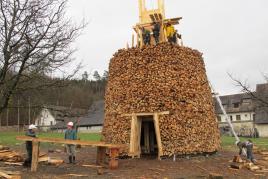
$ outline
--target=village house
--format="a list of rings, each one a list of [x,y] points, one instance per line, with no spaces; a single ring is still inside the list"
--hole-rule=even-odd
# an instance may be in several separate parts
[[[53,131],[62,132],[67,128],[67,123],[71,121],[74,122],[74,123],[77,128],[78,132],[83,133],[100,133],[102,130],[103,123],[104,117],[104,102],[105,101],[101,100],[94,103],[86,114],[82,116],[78,117],[65,118],[64,120],[58,122],[58,123],[51,127],[51,128]]]
[[[222,104],[231,120],[235,130],[239,136],[253,136],[268,137],[268,111],[264,104],[259,101],[268,101],[266,97],[268,94],[268,84],[258,84],[256,87],[256,91],[251,94],[245,93],[235,94],[231,95],[221,96],[220,97]],[[216,100],[214,100],[215,104],[215,109],[219,126],[223,133],[228,126],[228,125],[226,120]]]
[[[47,131],[51,129],[51,127],[69,118],[73,118],[81,116],[86,114],[87,110],[83,109],[77,109],[75,108],[71,109],[67,107],[59,106],[55,106],[49,105],[51,106],[44,106],[41,110],[39,114],[35,119],[35,123],[41,131]]]

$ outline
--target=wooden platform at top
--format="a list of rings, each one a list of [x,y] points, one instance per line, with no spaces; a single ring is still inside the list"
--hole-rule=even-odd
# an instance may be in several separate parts
[[[48,143],[52,143],[69,144],[77,145],[88,146],[98,147],[115,148],[122,148],[126,147],[125,145],[121,144],[108,144],[104,142],[96,141],[90,141],[72,140],[68,140],[57,138],[35,138],[24,136],[17,136],[16,138],[17,140],[26,141],[43,142]]]

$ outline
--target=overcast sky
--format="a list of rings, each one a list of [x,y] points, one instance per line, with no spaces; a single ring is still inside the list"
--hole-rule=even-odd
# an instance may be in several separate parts
[[[248,81],[255,90],[255,83],[264,83],[262,73],[268,73],[268,0],[165,0],[167,18],[178,17],[182,16],[183,19],[178,27],[179,32],[183,35],[184,45],[198,50],[202,52],[205,60],[208,77],[216,90],[222,94],[228,94],[240,92],[226,73],[230,73],[237,78]],[[68,9],[68,14],[78,22],[85,18],[89,23],[82,35],[77,41],[75,45],[78,50],[75,55],[77,62],[82,60],[84,65],[83,71],[93,72],[95,70],[102,72],[108,68],[110,58],[118,49],[126,47],[127,42],[131,43],[131,37],[133,33],[132,26],[138,22],[138,0],[69,0]],[[153,8],[155,0],[148,0],[148,6]]]

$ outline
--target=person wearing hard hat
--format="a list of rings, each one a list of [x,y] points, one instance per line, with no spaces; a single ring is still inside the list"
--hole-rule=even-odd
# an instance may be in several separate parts
[[[175,38],[174,37],[176,33],[174,26],[170,23],[167,23],[166,27],[165,28],[168,41],[168,42],[173,43],[175,43],[174,40],[175,42]]]
[[[73,122],[68,122],[67,126],[67,130],[65,132],[65,139],[68,140],[77,140],[77,134],[75,129],[74,131],[74,126]],[[69,163],[75,163],[75,158],[76,160],[75,156],[76,152],[75,149],[75,145],[71,144],[67,144],[66,147],[67,154],[69,155]]]
[[[23,166],[28,167],[30,167],[32,162],[32,141],[26,141],[26,143],[27,157],[23,164]],[[36,125],[32,124],[30,125],[29,125],[28,129],[25,135],[29,137],[34,137],[35,139],[36,135],[36,129],[37,129]]]

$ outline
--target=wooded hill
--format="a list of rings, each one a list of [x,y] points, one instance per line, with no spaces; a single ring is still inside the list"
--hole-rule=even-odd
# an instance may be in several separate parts
[[[107,79],[105,75],[101,77],[96,71],[94,74],[94,80],[89,80],[87,75],[88,74],[84,73],[81,79],[72,79],[68,80],[54,79],[47,77],[52,83],[55,82],[55,85],[41,90],[39,89],[33,89],[29,91],[21,92],[13,95],[8,107],[4,112],[0,114],[0,122],[1,126],[11,125],[17,125],[18,113],[20,117],[20,125],[28,125],[29,122],[33,123],[34,119],[39,113],[44,106],[62,106],[70,108],[74,108],[89,109],[93,102],[100,99],[103,99]],[[42,81],[38,82],[42,84]]]

